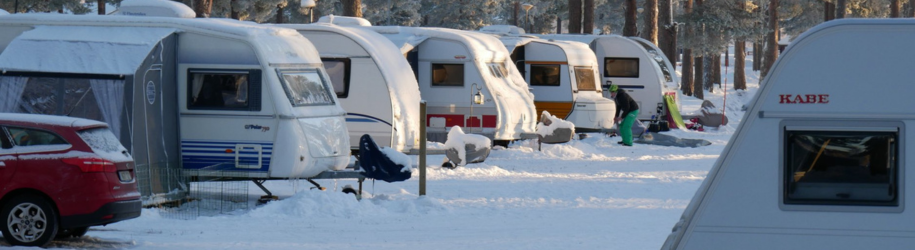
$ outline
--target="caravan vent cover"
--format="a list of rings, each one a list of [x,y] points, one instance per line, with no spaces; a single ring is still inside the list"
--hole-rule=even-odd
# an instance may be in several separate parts
[[[164,0],[126,0],[121,3],[121,7],[110,15],[142,16],[187,18],[196,18],[196,13],[191,8],[186,5],[179,2]]]

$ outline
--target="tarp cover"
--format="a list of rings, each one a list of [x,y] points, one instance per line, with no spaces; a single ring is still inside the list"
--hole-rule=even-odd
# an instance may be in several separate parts
[[[121,75],[133,75],[153,48],[165,37],[176,31],[172,28],[103,27],[67,26],[38,26],[34,29],[27,31],[16,37],[0,55],[0,70],[11,71]]]

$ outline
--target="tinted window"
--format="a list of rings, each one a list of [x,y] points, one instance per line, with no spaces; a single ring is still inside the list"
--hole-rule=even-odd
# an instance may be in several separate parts
[[[821,131],[795,131],[785,130],[785,149],[785,204],[882,205],[898,205],[897,196],[898,191],[897,174],[898,170],[897,159],[898,132]]]
[[[532,64],[530,66],[530,84],[533,86],[560,86],[560,65]]]
[[[464,86],[464,64],[432,64],[432,86]]]
[[[604,77],[639,77],[639,58],[605,58],[604,71]]]
[[[25,128],[9,127],[8,130],[12,139],[12,143],[17,146],[29,146],[52,145],[65,145],[69,144],[59,136],[53,133],[47,131]]]
[[[196,109],[235,110],[250,110],[249,93],[252,87],[249,83],[250,77],[248,71],[203,71],[191,70],[189,76],[189,94],[188,109]]]
[[[323,63],[332,84],[337,97],[340,98],[345,98],[348,96],[348,92],[350,77],[350,60],[347,58],[322,58]]]
[[[588,67],[576,67],[575,70],[578,91],[590,91],[597,90],[596,84],[594,77],[594,72],[592,68]]]
[[[283,82],[283,86],[293,106],[324,105],[330,105],[334,104],[334,100],[324,80],[317,70],[308,70],[304,71],[280,71],[279,73]]]

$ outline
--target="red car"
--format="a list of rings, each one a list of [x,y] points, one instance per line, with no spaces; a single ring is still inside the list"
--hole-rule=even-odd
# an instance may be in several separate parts
[[[133,159],[105,123],[86,119],[58,116],[0,113],[0,223],[0,231],[7,242],[13,245],[42,246],[57,238],[83,236],[90,226],[104,225],[140,216],[142,206],[135,176]]]

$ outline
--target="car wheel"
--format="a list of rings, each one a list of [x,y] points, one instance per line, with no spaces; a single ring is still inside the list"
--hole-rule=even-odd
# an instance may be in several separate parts
[[[15,197],[5,204],[0,212],[4,223],[1,228],[4,238],[10,245],[35,246],[43,246],[51,242],[57,232],[58,225],[56,212],[47,200],[37,196],[21,195]]]
[[[88,229],[88,227],[76,227],[78,228],[62,229],[57,233],[55,240],[56,239],[77,238],[79,238],[83,236],[87,233]]]

